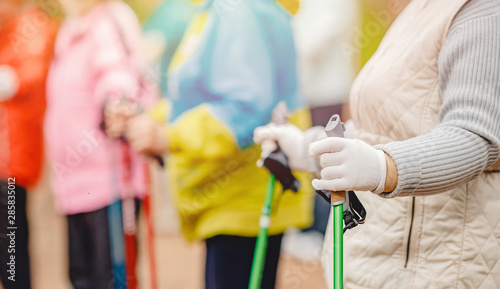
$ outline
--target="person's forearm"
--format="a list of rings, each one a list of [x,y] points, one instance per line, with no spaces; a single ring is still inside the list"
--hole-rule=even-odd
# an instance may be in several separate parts
[[[482,137],[476,134],[461,128],[449,126],[439,126],[432,133],[404,141],[375,146],[385,151],[388,156],[386,185],[384,192],[381,196],[387,197],[434,194],[448,190],[472,179],[478,175],[488,166],[495,162],[500,152],[499,148]]]

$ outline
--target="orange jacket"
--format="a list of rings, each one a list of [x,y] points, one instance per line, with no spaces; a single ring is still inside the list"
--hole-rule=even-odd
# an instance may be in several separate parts
[[[0,103],[0,180],[15,177],[17,184],[24,187],[34,185],[39,178],[43,162],[43,120],[45,108],[45,82],[53,52],[53,47],[58,25],[37,7],[29,7],[7,23],[0,30],[0,65],[10,65],[16,72],[20,83],[19,90],[15,96],[8,100]]]

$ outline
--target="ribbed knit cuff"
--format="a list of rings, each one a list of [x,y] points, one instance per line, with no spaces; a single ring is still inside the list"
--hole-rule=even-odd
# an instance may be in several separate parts
[[[381,196],[389,198],[397,196],[417,195],[428,195],[443,192],[471,180],[482,172],[488,166],[498,159],[498,148],[490,143],[482,137],[474,133],[458,127],[440,125],[430,133],[409,140],[381,145],[375,147],[383,150],[392,157],[397,167],[398,175],[398,185],[393,192],[381,194]]]
[[[409,147],[402,142],[394,142],[389,144],[373,146],[377,149],[382,150],[392,157],[396,165],[398,173],[398,183],[396,189],[392,192],[386,192],[378,194],[382,197],[389,198],[400,196],[409,195],[413,193],[419,185],[422,178],[422,172],[421,155],[418,149],[416,150]]]

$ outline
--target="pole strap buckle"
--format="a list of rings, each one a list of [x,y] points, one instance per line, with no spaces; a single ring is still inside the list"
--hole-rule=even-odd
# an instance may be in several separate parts
[[[344,232],[355,227],[359,224],[363,224],[365,221],[367,212],[366,210],[356,195],[354,191],[348,191],[345,195],[345,199],[343,209],[343,218],[345,226],[343,230]],[[317,193],[330,204],[331,202],[331,195],[330,191],[320,190],[316,190],[316,194]]]
[[[356,195],[354,191],[349,191],[346,195],[346,202],[344,206],[343,217],[345,226],[343,230],[344,234],[347,229],[351,229],[355,227],[359,224],[364,224],[366,217],[366,211],[364,207]]]

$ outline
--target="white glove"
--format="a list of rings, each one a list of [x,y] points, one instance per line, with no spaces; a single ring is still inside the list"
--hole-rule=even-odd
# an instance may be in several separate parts
[[[312,183],[317,190],[344,191],[352,190],[367,191],[371,191],[378,194],[383,192],[386,178],[386,164],[385,153],[381,150],[376,149],[364,142],[360,140],[330,137],[323,140],[311,144],[309,148],[309,154],[313,157],[320,156],[320,163],[323,168],[321,171],[321,180],[315,179]]]
[[[18,92],[19,88],[19,80],[15,71],[11,66],[7,65],[0,65],[0,102],[5,101],[11,98]]]
[[[319,169],[314,158],[311,158],[308,153],[308,148],[309,144],[315,141],[326,137],[323,127],[313,127],[304,132],[297,127],[291,124],[287,124],[279,125],[272,123],[268,125],[256,128],[254,132],[254,143],[262,145],[262,150],[261,159],[264,159],[279,146],[288,159],[290,168],[295,171],[302,171],[314,173],[318,171]]]

